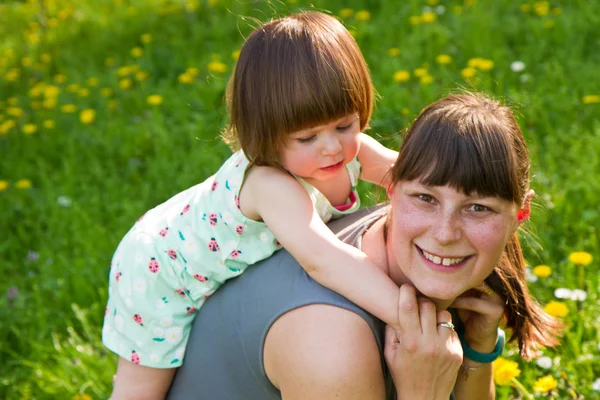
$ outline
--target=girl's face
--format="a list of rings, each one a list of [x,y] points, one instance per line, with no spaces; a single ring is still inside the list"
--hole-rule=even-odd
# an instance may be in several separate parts
[[[281,163],[289,172],[310,182],[319,181],[325,181],[335,177],[343,170],[345,165],[358,155],[360,144],[360,120],[356,112],[322,125],[291,133],[287,139],[286,145],[279,153]]]
[[[451,302],[466,291],[479,286],[491,273],[498,262],[509,239],[518,226],[517,218],[518,206],[510,201],[495,197],[481,197],[475,193],[468,195],[449,186],[426,186],[415,180],[400,182],[390,190],[391,206],[390,223],[387,244],[390,275],[397,283],[411,283],[424,295],[432,299]]]

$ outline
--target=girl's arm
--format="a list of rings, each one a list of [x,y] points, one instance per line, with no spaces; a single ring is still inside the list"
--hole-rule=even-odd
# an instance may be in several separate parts
[[[397,303],[399,288],[384,272],[370,261],[364,253],[350,245],[341,242],[320,219],[306,191],[299,182],[285,172],[269,167],[253,167],[248,173],[241,195],[242,208],[247,215],[257,213],[279,241],[295,258],[312,278],[321,284],[342,295],[393,327],[397,326]]]
[[[361,179],[378,185],[387,189],[390,182],[390,176],[389,171],[396,161],[398,156],[398,152],[387,148],[371,137],[363,133],[361,135],[361,143],[358,157],[361,163],[362,167]]]

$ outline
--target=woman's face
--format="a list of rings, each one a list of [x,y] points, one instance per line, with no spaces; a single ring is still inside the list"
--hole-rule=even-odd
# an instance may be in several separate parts
[[[519,225],[517,218],[518,206],[512,202],[496,197],[481,197],[475,193],[468,195],[449,186],[426,186],[417,181],[406,181],[396,184],[390,194],[392,212],[387,243],[390,275],[397,283],[411,283],[424,295],[433,299],[452,301],[467,290],[479,286],[492,271],[497,264],[511,235]]]

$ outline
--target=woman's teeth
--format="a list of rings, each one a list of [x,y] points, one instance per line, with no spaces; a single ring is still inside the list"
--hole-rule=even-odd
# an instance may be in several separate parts
[[[423,254],[425,258],[436,264],[440,265],[449,266],[454,265],[460,263],[465,260],[466,256],[465,258],[442,258],[429,253],[421,249]]]

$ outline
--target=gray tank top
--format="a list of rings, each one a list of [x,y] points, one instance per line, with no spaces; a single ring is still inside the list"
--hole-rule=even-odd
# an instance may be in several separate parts
[[[282,315],[296,308],[312,304],[323,304],[336,306],[354,312],[365,320],[371,328],[380,350],[383,371],[387,371],[383,357],[384,326],[381,321],[338,294],[320,285],[311,278],[288,252],[282,250],[271,257],[249,268],[240,276],[227,282],[212,296],[205,303],[195,319],[187,347],[183,366],[178,369],[167,399],[236,400],[281,400],[281,392],[271,384],[265,373],[263,363],[263,350],[265,338],[272,324]],[[387,207],[379,206],[362,210],[327,224],[341,240],[360,248],[361,233],[387,211]],[[392,386],[388,377],[388,399],[394,398]]]

